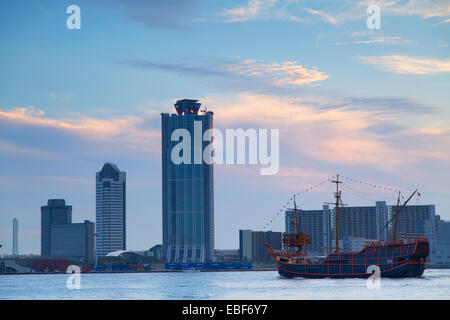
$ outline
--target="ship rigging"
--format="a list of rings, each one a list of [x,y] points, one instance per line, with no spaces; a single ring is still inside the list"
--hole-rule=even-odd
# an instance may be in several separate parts
[[[308,255],[308,247],[311,243],[311,236],[300,231],[296,195],[292,197],[294,205],[293,216],[294,232],[283,234],[283,250],[274,250],[269,244],[265,243],[268,248],[267,252],[275,259],[280,274],[287,277],[303,277],[316,278],[331,277],[335,278],[358,277],[368,277],[367,268],[375,265],[380,268],[382,277],[417,277],[422,275],[429,251],[428,240],[420,237],[403,241],[396,241],[398,215],[417,192],[416,189],[400,207],[400,200],[401,194],[398,189],[398,196],[396,210],[392,217],[382,229],[380,233],[394,221],[392,241],[382,241],[369,243],[359,252],[342,252],[339,246],[340,230],[340,207],[345,206],[339,186],[343,182],[337,174],[335,179],[326,180],[336,184],[335,202],[326,204],[335,204],[335,240],[334,253],[329,253],[321,262],[312,262]],[[390,190],[396,190],[392,188],[381,187]],[[355,179],[346,178],[354,181],[361,182]]]

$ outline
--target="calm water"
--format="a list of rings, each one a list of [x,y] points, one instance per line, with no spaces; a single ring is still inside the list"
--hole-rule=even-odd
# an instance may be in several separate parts
[[[160,273],[108,274],[81,274],[81,289],[77,290],[66,289],[66,280],[69,275],[61,274],[39,275],[0,275],[0,299],[450,299],[450,270],[425,270],[424,277],[416,279],[381,279],[381,289],[368,289],[364,279],[344,279],[340,280],[326,279],[289,279],[281,278],[275,271],[255,272],[206,272]]]

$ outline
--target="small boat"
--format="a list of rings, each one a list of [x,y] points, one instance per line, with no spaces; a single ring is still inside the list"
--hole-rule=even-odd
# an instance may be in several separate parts
[[[405,202],[400,208],[400,193],[396,212],[385,228],[395,219],[393,239],[389,241],[369,242],[360,252],[339,252],[339,231],[336,227],[336,244],[334,253],[330,253],[319,261],[314,261],[307,255],[306,246],[311,243],[310,236],[299,231],[296,202],[294,197],[294,222],[297,232],[283,235],[283,250],[275,250],[268,245],[267,251],[275,260],[279,274],[288,278],[298,277],[309,278],[369,278],[375,270],[382,277],[398,278],[413,277],[421,277],[424,271],[427,257],[429,253],[429,244],[428,239],[419,237],[410,239],[396,240],[396,228],[398,215],[402,209],[417,191],[417,189]],[[339,174],[336,180],[331,182],[336,183],[336,204],[336,225],[339,226],[339,207],[342,203],[339,188]]]

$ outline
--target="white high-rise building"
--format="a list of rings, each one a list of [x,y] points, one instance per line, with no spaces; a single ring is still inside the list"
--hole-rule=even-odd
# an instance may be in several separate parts
[[[96,250],[97,256],[104,256],[111,252],[119,250],[126,250],[126,173],[119,170],[117,166],[111,163],[105,163],[101,171],[96,173]]]
[[[12,255],[15,256],[13,257],[18,256],[18,226],[19,222],[17,218],[14,218],[13,221],[13,240]]]

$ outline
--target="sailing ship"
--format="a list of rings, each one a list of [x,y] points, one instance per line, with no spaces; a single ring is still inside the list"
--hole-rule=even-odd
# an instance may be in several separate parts
[[[311,259],[307,252],[307,246],[312,243],[310,235],[299,232],[298,212],[294,195],[294,209],[293,222],[295,226],[295,232],[283,234],[283,250],[275,250],[269,245],[267,251],[275,260],[279,274],[288,278],[298,277],[309,278],[369,278],[375,270],[382,277],[400,278],[411,277],[419,277],[423,274],[429,250],[429,244],[428,239],[419,237],[408,239],[396,239],[396,232],[398,215],[417,191],[417,189],[400,207],[400,192],[395,213],[383,229],[394,220],[393,236],[391,241],[369,242],[360,252],[340,252],[339,243],[339,207],[343,205],[339,188],[340,181],[338,174],[336,180],[330,181],[336,184],[335,201],[335,242],[334,252],[330,253],[319,261]]]

